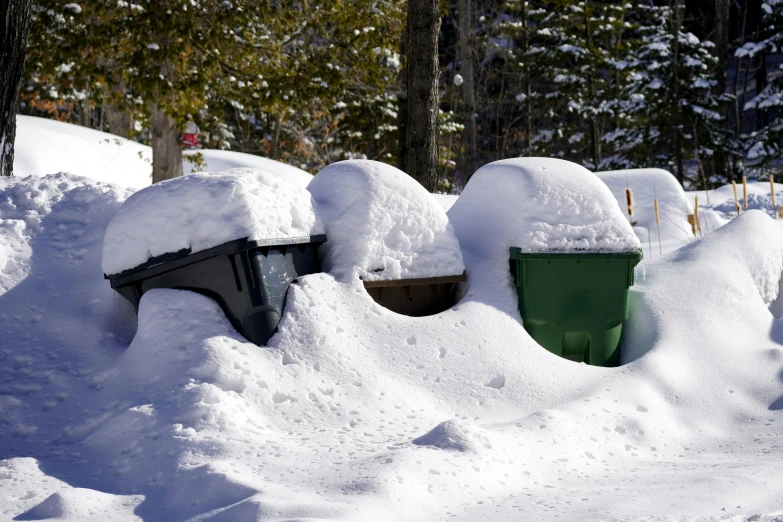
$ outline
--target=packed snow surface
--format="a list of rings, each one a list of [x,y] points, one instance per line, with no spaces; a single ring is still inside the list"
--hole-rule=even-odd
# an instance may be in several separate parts
[[[650,168],[651,169],[634,169],[599,172],[595,173],[610,189],[622,211],[626,220],[635,222],[633,229],[639,238],[646,256],[659,256],[661,251],[668,252],[684,246],[693,240],[694,236],[687,216],[693,213],[693,201],[689,201],[682,187],[673,175],[666,170]],[[631,189],[633,200],[632,217],[627,214],[626,187]],[[659,212],[659,224],[655,222],[654,199],[658,198]],[[658,234],[659,226],[662,240],[667,242],[664,246],[658,244]]]
[[[19,115],[17,119],[17,133],[15,143],[14,170],[16,176],[34,175],[39,176],[65,171],[97,180],[137,189],[151,185],[151,163],[152,153],[150,147],[115,135],[80,126],[43,118]],[[312,178],[310,174],[296,167],[267,158],[228,150],[203,149],[183,152],[183,172],[187,175],[199,169],[212,172],[218,172],[234,168],[246,168],[261,169],[305,187]],[[189,159],[196,153],[200,153],[204,164],[198,167]]]
[[[484,166],[473,175],[459,198],[448,211],[462,247],[474,251],[483,251],[487,257],[497,258],[508,255],[509,246],[519,247],[524,252],[570,252],[577,251],[600,252],[627,252],[640,248],[640,243],[607,186],[586,169],[578,165],[564,160],[547,158],[514,158],[495,162]]]
[[[137,325],[132,306],[112,292],[102,275],[100,250],[107,225],[130,191],[60,173],[45,178],[0,179],[0,367],[0,519],[193,521],[324,520],[662,520],[777,521],[782,515],[783,323],[769,311],[781,312],[779,285],[783,263],[783,230],[761,211],[748,211],[716,231],[672,253],[642,262],[632,289],[630,318],[624,329],[623,367],[609,369],[587,366],[556,357],[533,342],[522,327],[504,250],[496,262],[485,261],[492,253],[464,249],[471,285],[459,305],[436,316],[414,318],[397,315],[375,303],[357,279],[342,281],[329,274],[312,274],[292,285],[280,329],[267,348],[250,344],[235,332],[214,301],[182,290],[151,290],[142,298]],[[505,207],[504,220],[521,207]],[[481,229],[482,236],[504,227]],[[483,262],[487,272],[470,270]]]
[[[335,163],[321,170],[308,187],[316,202],[317,210],[326,227],[328,241],[321,249],[325,269],[339,279],[344,280],[358,277],[367,280],[407,279],[457,275],[465,270],[459,244],[444,210],[426,190],[410,176],[387,164],[366,160],[351,160]]]
[[[153,257],[186,249],[197,252],[237,239],[262,240],[290,238],[303,238],[322,233],[325,229],[313,210],[311,194],[304,188],[261,170],[245,169],[232,169],[223,173],[195,174],[158,183],[135,193],[127,200],[109,223],[103,245],[103,270],[105,274],[116,274],[140,265]]]

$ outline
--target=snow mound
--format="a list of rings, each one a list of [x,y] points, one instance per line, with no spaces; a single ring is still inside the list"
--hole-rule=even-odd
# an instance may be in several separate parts
[[[100,181],[113,183],[121,186],[138,189],[151,185],[151,164],[152,152],[150,147],[122,137],[81,126],[43,118],[19,115],[17,119],[17,133],[15,143],[14,170],[15,176],[40,176],[63,171]],[[227,150],[202,149],[183,152],[183,174],[192,173],[196,167],[189,159],[198,152],[206,163],[201,167],[217,173],[232,168],[248,168],[261,169],[301,186],[307,186],[313,176],[297,167],[264,157]]]
[[[365,280],[384,280],[435,277],[461,274],[465,270],[459,244],[444,210],[424,188],[409,176],[395,168],[383,163],[365,160],[349,160],[330,165],[320,171],[308,187],[316,202],[318,212],[325,222],[328,240],[321,250],[324,260],[324,268],[339,279],[361,278]]]
[[[693,199],[689,200],[681,186],[674,176],[666,170],[653,168],[646,168],[599,172],[595,173],[610,189],[618,204],[626,220],[637,222],[633,229],[639,239],[648,258],[659,253],[657,242],[657,226],[655,221],[654,200],[657,196],[659,206],[660,228],[663,251],[667,252],[683,246],[694,239],[691,227],[688,221],[688,215],[692,213]],[[631,188],[633,199],[633,217],[628,218],[625,188]],[[702,218],[702,227],[712,229]],[[702,196],[700,206],[706,202]]]
[[[39,233],[43,231],[53,209],[58,209],[57,217],[47,233],[65,246],[76,243],[82,233],[85,219],[94,218],[94,214],[103,205],[115,208],[131,194],[129,190],[66,173],[61,173],[38,177],[33,176],[0,178],[0,277],[0,295],[22,281],[29,273],[32,254],[31,244]],[[76,253],[75,258],[79,259],[80,255]]]
[[[189,159],[196,154],[200,153],[204,162],[203,169],[210,172],[220,172],[237,168],[259,169],[281,177],[300,186],[306,187],[313,178],[311,174],[294,166],[264,157],[228,150],[203,149],[183,152],[183,170],[186,175],[194,172],[195,167]]]
[[[64,171],[96,180],[133,188],[141,188],[151,184],[151,151],[149,147],[121,137],[80,126],[43,118],[19,115],[17,119],[17,133],[15,142],[14,169],[15,176],[44,175]]]
[[[462,247],[489,256],[508,258],[509,247],[519,247],[524,252],[558,251],[625,252],[638,249],[640,244],[608,188],[588,170],[576,164],[564,160],[545,158],[517,158],[493,162],[479,169],[473,176],[456,202],[450,210],[449,214]]]
[[[430,446],[441,449],[463,452],[471,451],[475,453],[484,449],[488,450],[492,448],[489,438],[478,428],[472,425],[457,419],[453,419],[443,422],[424,435],[414,440],[413,444],[424,446]]]
[[[54,519],[64,521],[100,522],[138,520],[143,520],[132,514],[132,508],[141,503],[141,498],[131,496],[125,497],[83,488],[71,488],[53,494],[45,500],[20,516],[17,520],[43,520]]]
[[[186,249],[197,252],[237,239],[247,238],[252,240],[306,237],[323,233],[324,228],[314,211],[310,194],[307,190],[266,172],[258,170],[243,169],[233,172],[210,174],[196,174],[166,181],[141,190],[130,197],[109,223],[104,240],[102,268],[105,274],[116,274],[139,265],[153,257]]]
[[[42,472],[36,460],[28,457],[0,461],[0,518],[6,520],[34,520],[89,521],[95,522],[110,521],[135,521],[141,519],[134,515],[133,511],[145,498],[140,495],[114,495],[83,488],[74,488],[64,482]]]

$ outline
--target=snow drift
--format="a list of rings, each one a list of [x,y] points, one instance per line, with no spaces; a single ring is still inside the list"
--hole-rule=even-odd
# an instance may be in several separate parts
[[[48,177],[0,180],[0,242],[15,259],[0,271],[0,512],[4,517],[84,519],[94,510],[101,519],[250,521],[287,519],[396,520],[667,520],[671,518],[719,520],[773,519],[783,496],[780,427],[783,404],[783,323],[773,317],[783,262],[783,238],[777,224],[759,212],[749,212],[711,235],[669,255],[645,262],[632,291],[633,308],[625,330],[624,367],[590,367],[558,358],[532,342],[519,321],[507,266],[508,250],[485,262],[492,274],[472,273],[470,292],[457,307],[436,316],[413,318],[395,314],[375,304],[358,279],[342,281],[329,274],[308,275],[292,286],[278,334],[265,349],[242,341],[211,299],[181,290],[153,290],[143,296],[137,331],[132,307],[116,296],[102,278],[100,246],[108,223],[129,193],[124,189],[61,173]],[[467,267],[496,254],[465,249]]]

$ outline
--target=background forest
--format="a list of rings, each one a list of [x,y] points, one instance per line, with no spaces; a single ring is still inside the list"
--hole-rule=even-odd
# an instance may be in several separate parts
[[[703,188],[746,176],[764,179],[780,170],[783,92],[780,46],[783,42],[783,0],[673,0],[654,2],[443,0],[439,45],[440,81],[439,189],[458,193],[469,174],[485,163],[511,156],[548,156],[569,159],[594,170],[635,167],[661,167],[673,172],[685,186]],[[314,172],[331,162],[351,158],[369,158],[404,166],[406,106],[404,33],[406,1],[316,0],[289,2],[121,1],[72,4],[41,0],[35,2],[18,113],[59,119],[170,148],[190,121],[200,126],[202,147],[231,149],[275,158]]]

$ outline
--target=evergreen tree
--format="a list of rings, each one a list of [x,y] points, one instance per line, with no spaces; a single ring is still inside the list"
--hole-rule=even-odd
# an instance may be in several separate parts
[[[727,148],[727,137],[720,112],[725,99],[714,94],[713,89],[716,83],[714,67],[716,60],[712,53],[713,44],[708,41],[700,41],[694,34],[684,31],[682,24],[682,5],[677,0],[672,7],[639,5],[641,45],[631,51],[627,65],[630,72],[629,84],[624,91],[619,109],[627,115],[617,130],[604,138],[614,145],[618,155],[612,160],[612,166],[620,167],[655,166],[672,170],[683,184],[689,165],[691,173],[704,175],[704,161],[713,155],[716,147]]]
[[[327,114],[348,91],[366,96],[380,93],[397,72],[389,68],[390,50],[398,40],[402,17],[401,0],[389,0],[368,5],[360,0],[291,2],[283,6],[273,3],[240,0],[232,2],[151,1],[140,5],[102,0],[91,3],[79,13],[63,13],[63,7],[51,0],[38,0],[31,58],[35,76],[54,86],[57,97],[89,97],[109,102],[149,126],[153,152],[153,177],[155,181],[180,174],[178,135],[187,121],[195,121],[206,131],[208,143],[226,146],[237,137],[227,121],[245,130],[262,131],[272,155],[276,157],[291,122],[299,126],[288,133],[289,139],[310,125],[299,120],[314,107],[317,114]]]
[[[783,85],[783,77],[779,74],[770,74],[764,66],[761,71],[765,85],[756,96],[745,103],[743,111],[757,111],[757,130],[749,134],[743,136],[745,154],[750,166],[770,171],[780,170],[779,161],[783,152],[781,145],[783,138]],[[737,57],[751,59],[755,58],[765,64],[767,55],[783,52],[783,0],[765,0],[762,6],[762,29],[760,33],[761,38],[755,42],[749,42],[735,52]]]

